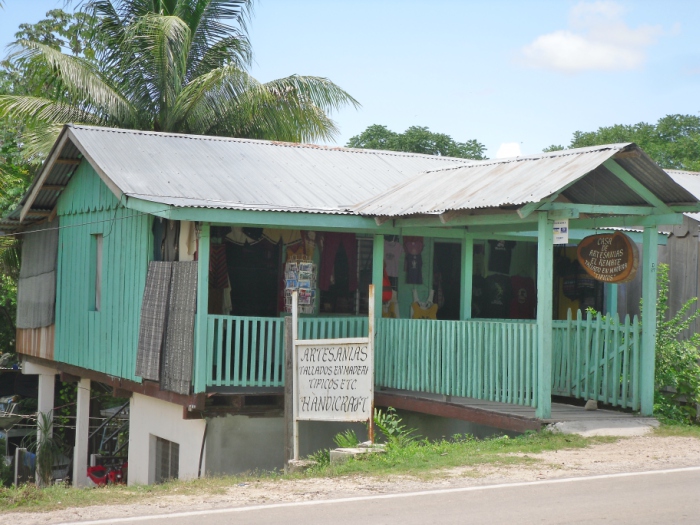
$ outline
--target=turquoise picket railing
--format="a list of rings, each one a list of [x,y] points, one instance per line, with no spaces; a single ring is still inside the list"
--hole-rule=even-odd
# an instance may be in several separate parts
[[[278,318],[208,315],[206,360],[207,374],[206,387],[282,387],[284,383],[284,318]],[[368,330],[368,318],[352,317],[320,317],[318,318],[300,318],[299,323],[299,338],[306,339],[336,338],[349,337],[366,337]]]
[[[475,398],[536,407],[536,374],[537,362],[536,341],[537,327],[534,321],[522,322],[474,320],[462,321],[442,321],[399,319],[378,319],[377,324],[375,346],[375,383],[382,387]]]
[[[554,394],[585,399],[593,399],[612,405],[639,410],[640,379],[641,324],[636,315],[632,321],[627,315],[622,323],[618,316],[608,316],[586,314],[585,319],[579,310],[574,320],[569,310],[566,321],[553,321],[553,356],[552,377]]]

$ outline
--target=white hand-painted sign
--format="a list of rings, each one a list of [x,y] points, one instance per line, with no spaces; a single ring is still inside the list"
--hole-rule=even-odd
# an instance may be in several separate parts
[[[369,287],[368,337],[359,338],[306,340],[298,339],[297,331],[298,323],[298,299],[296,290],[292,293],[293,387],[293,420],[294,460],[299,458],[299,441],[298,421],[303,420],[330,421],[368,421],[369,425],[369,438],[373,443],[373,432],[371,423],[374,409],[374,353],[373,349],[374,319],[374,286]]]
[[[373,361],[370,345],[366,338],[298,342],[296,347],[297,369],[297,420],[307,420],[367,421],[371,416],[373,393]]]

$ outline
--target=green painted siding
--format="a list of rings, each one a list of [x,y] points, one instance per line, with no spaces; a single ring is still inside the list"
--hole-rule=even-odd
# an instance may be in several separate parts
[[[124,208],[87,162],[83,162],[74,175],[58,202],[60,222],[56,310],[56,335],[55,360],[135,381],[141,380],[134,375],[141,305],[148,263],[152,255],[151,218],[138,212]],[[91,280],[95,234],[103,234],[101,302],[99,311],[90,310],[94,304],[94,284]]]

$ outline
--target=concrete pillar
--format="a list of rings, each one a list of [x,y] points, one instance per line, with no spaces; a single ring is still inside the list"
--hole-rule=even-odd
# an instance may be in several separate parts
[[[55,388],[55,374],[49,374],[41,373],[38,378],[38,398],[37,419],[39,423],[43,423],[41,414],[47,414],[52,422],[53,419],[53,410],[55,402],[54,398]],[[39,425],[38,434],[38,441],[42,441],[41,428],[44,425]],[[52,435],[52,426],[49,429],[49,436]]]
[[[82,378],[78,383],[77,388],[76,425],[75,442],[73,462],[73,487],[87,487],[88,445],[90,402],[90,395],[91,383],[89,379]]]

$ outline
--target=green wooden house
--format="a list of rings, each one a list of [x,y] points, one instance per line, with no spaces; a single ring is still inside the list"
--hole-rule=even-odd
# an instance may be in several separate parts
[[[552,395],[594,400],[651,415],[653,400],[656,277],[658,226],[682,223],[683,212],[699,211],[698,198],[675,182],[634,144],[618,144],[514,158],[476,161],[403,153],[66,125],[19,208],[2,220],[2,230],[23,235],[25,255],[19,293],[18,352],[23,355],[25,372],[40,374],[40,409],[54,406],[50,386],[55,373],[80,381],[89,390],[90,380],[112,385],[117,395],[131,396],[130,480],[137,483],[283,462],[284,321],[289,289],[300,286],[306,297],[299,329],[305,339],[366,335],[367,286],[372,283],[393,298],[385,304],[377,293],[375,311],[385,313],[375,324],[377,394],[428,395],[479,400],[534,408],[539,419],[550,419]],[[643,319],[620,319],[605,309],[611,287],[589,282],[575,301],[566,276],[577,240],[613,228],[637,228],[630,236],[642,243]],[[84,403],[79,407],[75,481],[80,485],[87,452],[82,437],[87,419]],[[553,220],[568,219],[569,246],[554,245]],[[580,311],[586,305],[611,315],[593,317]],[[244,439],[255,442],[254,450],[239,450]],[[503,295],[509,286],[520,294]]]

